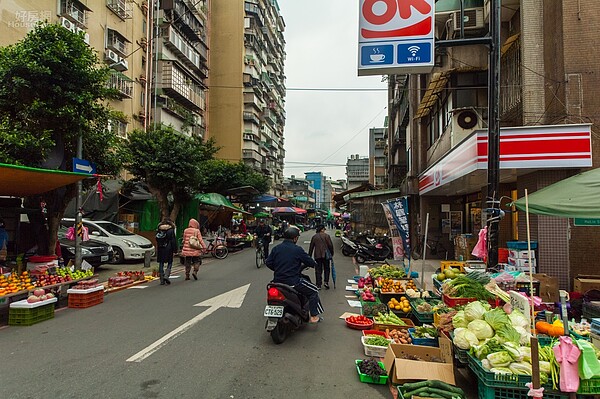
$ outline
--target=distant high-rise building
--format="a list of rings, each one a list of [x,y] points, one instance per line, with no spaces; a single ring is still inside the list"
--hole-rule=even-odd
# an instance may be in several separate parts
[[[218,0],[211,2],[211,32],[210,36],[211,64],[209,110],[209,137],[214,137],[221,148],[217,157],[232,161],[242,160],[251,167],[271,177],[273,181],[273,194],[282,195],[284,191],[283,180],[284,140],[283,136],[285,121],[285,77],[284,73],[285,43],[283,34],[285,25],[276,0]]]
[[[306,180],[310,181],[312,186],[315,190],[315,208],[320,209],[329,209],[329,201],[326,200],[325,195],[325,185],[326,177],[320,172],[305,172]]]
[[[376,188],[387,188],[387,156],[385,150],[387,145],[386,140],[386,136],[387,128],[371,128],[369,131],[369,182]]]
[[[357,154],[355,155],[350,155],[350,158],[347,159],[346,169],[347,183],[347,189],[355,188],[365,183],[369,182],[369,157],[362,157]]]

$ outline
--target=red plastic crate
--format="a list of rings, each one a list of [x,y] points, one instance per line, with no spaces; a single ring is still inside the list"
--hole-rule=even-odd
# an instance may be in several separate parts
[[[449,297],[448,295],[444,294],[443,295],[443,301],[447,306],[452,307],[458,306],[461,305],[465,305],[471,302],[477,301],[477,298],[459,298]]]
[[[98,304],[103,303],[104,296],[104,292],[105,291],[101,290],[86,294],[68,294],[68,308],[87,308]]]

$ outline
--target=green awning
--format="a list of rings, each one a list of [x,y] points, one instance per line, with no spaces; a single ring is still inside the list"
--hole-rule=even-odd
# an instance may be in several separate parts
[[[461,6],[460,4],[460,0],[438,0],[435,5],[435,13],[441,13],[455,11],[460,11]],[[484,6],[484,0],[464,0],[464,9],[476,8]]]
[[[37,168],[4,164],[0,164],[0,196],[7,196],[22,197],[44,193],[76,182],[85,179],[93,176],[89,174]]]
[[[299,196],[292,198],[297,201],[303,202],[307,202],[308,201],[308,197],[306,196]]]
[[[248,213],[242,209],[237,207],[231,203],[228,199],[221,195],[217,193],[205,193],[203,194],[198,194],[194,197],[202,204],[212,206],[218,208],[225,208],[235,212]]]
[[[560,181],[528,195],[529,209],[530,213],[542,215],[563,217],[568,218],[600,218],[600,179],[600,167]],[[525,198],[523,197],[513,203],[520,211],[525,211]]]

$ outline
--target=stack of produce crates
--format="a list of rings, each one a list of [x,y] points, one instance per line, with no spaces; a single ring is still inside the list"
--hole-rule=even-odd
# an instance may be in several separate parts
[[[478,378],[478,399],[530,399],[527,394],[529,389],[524,385],[531,381],[531,376],[524,375],[502,374],[498,374],[485,370],[479,360],[468,353],[468,359],[469,367]],[[556,392],[545,386],[544,395],[544,399],[568,399],[569,395],[566,393]]]
[[[94,306],[98,304],[103,303],[104,295],[104,287],[102,285],[87,289],[71,289],[67,290],[68,296],[68,308],[86,308]]]
[[[418,305],[423,302],[429,303],[432,307],[442,303],[441,298],[432,295],[428,298],[408,298],[410,304],[412,309],[412,312],[417,322],[423,324],[430,324],[434,323],[434,314],[433,310],[429,312],[423,312],[418,310]]]
[[[55,303],[57,302],[57,298],[52,298],[47,300],[33,303],[29,303],[25,300],[11,303],[9,307],[9,319],[8,324],[12,326],[29,326],[50,319],[54,318]]]

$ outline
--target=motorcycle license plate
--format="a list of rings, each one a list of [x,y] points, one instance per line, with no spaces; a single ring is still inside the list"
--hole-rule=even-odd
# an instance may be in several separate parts
[[[282,317],[284,312],[284,307],[282,306],[277,306],[267,305],[265,308],[264,312],[264,316],[267,317]]]

